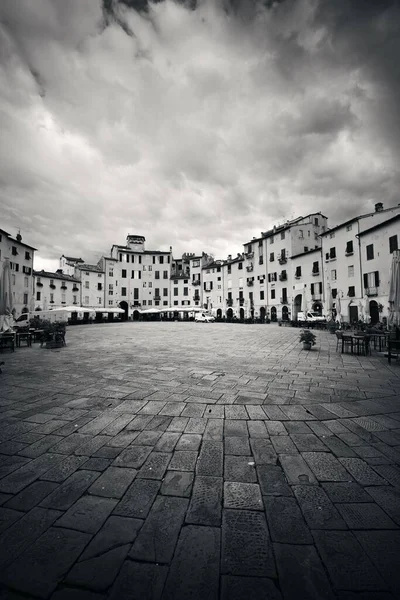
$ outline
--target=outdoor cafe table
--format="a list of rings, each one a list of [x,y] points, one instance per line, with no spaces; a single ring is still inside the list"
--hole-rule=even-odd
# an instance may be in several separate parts
[[[346,341],[350,341],[351,354],[353,355],[355,350],[357,354],[360,354],[360,350],[364,351],[365,347],[365,354],[368,354],[370,349],[370,336],[354,331],[343,331],[342,336],[342,353],[344,352]]]

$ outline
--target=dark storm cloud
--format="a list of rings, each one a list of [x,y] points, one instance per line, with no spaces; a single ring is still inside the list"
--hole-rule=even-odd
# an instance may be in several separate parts
[[[0,205],[4,229],[22,228],[25,239],[41,250],[41,257],[52,258],[71,251],[93,260],[132,231],[146,235],[149,248],[173,246],[175,252],[208,250],[221,257],[240,250],[241,244],[277,222],[318,209],[329,216],[331,225],[372,208],[377,200],[387,205],[398,204],[400,139],[399,94],[400,16],[398,2],[365,2],[318,0],[285,1],[228,0],[166,1],[149,3],[144,0],[70,0],[4,0],[0,5],[0,116],[3,136],[0,148]]]

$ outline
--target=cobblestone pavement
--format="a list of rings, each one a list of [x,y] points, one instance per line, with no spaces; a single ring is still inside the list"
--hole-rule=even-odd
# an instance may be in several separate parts
[[[317,332],[317,347],[306,353],[298,342],[298,330],[275,326],[179,323],[126,323],[69,328],[66,347],[59,351],[22,347],[2,357],[6,364],[0,379],[0,599],[49,598],[56,600],[189,600],[333,599],[346,600],[392,600],[400,596],[400,361],[389,364],[382,356],[361,357],[336,353],[336,338],[326,332]]]

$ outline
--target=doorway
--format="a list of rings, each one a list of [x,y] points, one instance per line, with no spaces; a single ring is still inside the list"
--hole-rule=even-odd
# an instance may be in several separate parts
[[[121,301],[118,306],[124,310],[124,314],[122,316],[122,320],[127,320],[128,318],[128,305],[126,301]]]
[[[277,311],[276,306],[272,306],[271,309],[271,320],[272,322],[276,322],[277,320]]]
[[[262,323],[265,322],[266,312],[266,310],[264,306],[263,305],[260,309],[260,319]]]
[[[302,309],[302,296],[303,295],[299,294],[295,297],[294,302],[294,314],[293,316],[294,320],[297,320],[298,311],[299,313]]]
[[[240,319],[241,321],[244,320],[245,313],[244,308],[240,308],[239,315],[240,315]]]
[[[282,321],[288,321],[289,319],[288,312],[288,308],[287,306],[283,306],[282,311]]]
[[[371,300],[369,303],[369,309],[371,321],[371,325],[373,325],[379,322],[379,313],[378,304],[375,300]]]

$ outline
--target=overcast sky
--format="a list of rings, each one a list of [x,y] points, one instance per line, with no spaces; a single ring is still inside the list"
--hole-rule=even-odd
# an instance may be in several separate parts
[[[185,251],[211,251],[218,259],[242,250],[242,244],[275,224],[316,210],[328,215],[330,226],[371,209],[380,200],[387,207],[400,203],[400,67],[400,13],[397,1],[285,0],[280,2],[248,0],[192,0],[186,3],[167,0],[154,4],[141,0],[128,0],[124,3],[95,0],[0,0],[0,227],[15,235],[20,227],[23,240],[39,249],[35,268],[57,268],[60,254],[75,255],[94,262],[115,243],[123,244],[128,233],[145,235],[147,249],[168,249],[171,244],[175,257]]]

